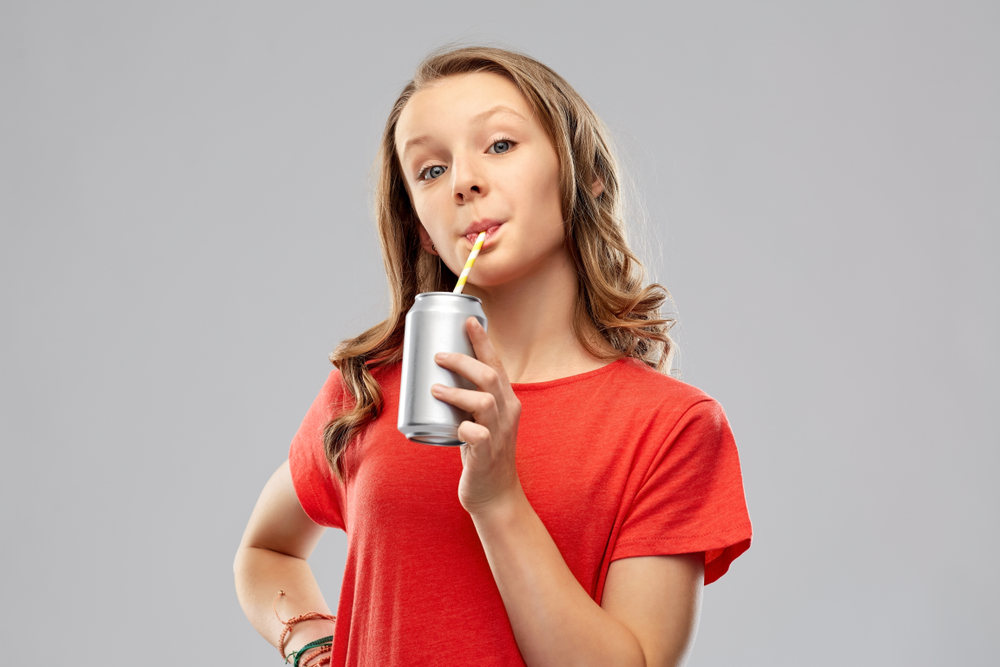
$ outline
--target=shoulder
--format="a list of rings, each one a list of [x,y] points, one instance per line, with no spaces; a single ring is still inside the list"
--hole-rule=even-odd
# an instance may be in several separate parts
[[[654,369],[637,359],[627,358],[615,362],[606,390],[625,397],[650,409],[654,409],[658,406],[668,408],[673,412],[682,411],[697,406],[701,409],[712,411],[721,408],[716,400],[701,389]]]
[[[371,379],[363,377],[351,377],[351,373],[335,369],[330,372],[317,400],[329,417],[353,409],[357,404],[366,395],[375,397],[375,404],[379,407],[379,411],[398,402],[401,376],[401,362],[396,361],[387,365],[367,368]]]
[[[345,401],[351,394],[339,369],[333,368],[329,373],[317,397],[316,404],[325,408],[330,411],[334,411],[344,406]]]
[[[319,396],[326,399],[332,404],[351,400],[353,396],[350,386],[353,382],[352,378],[345,377],[341,370],[335,368],[330,371]],[[398,392],[401,369],[401,362],[397,361],[384,366],[369,368],[369,373],[382,391]]]
[[[733,444],[731,427],[721,404],[702,389],[657,371],[638,360],[628,359],[615,373],[610,385],[606,387],[607,404],[606,409],[619,415],[617,419],[639,428],[646,428],[649,438],[643,440],[642,447],[674,447],[679,440],[689,441],[701,451],[706,452],[719,447],[728,447]]]
[[[370,368],[369,371],[375,380],[381,385],[394,383],[398,384],[401,375],[402,365],[402,361],[397,361],[378,367]]]
[[[398,361],[382,366],[368,368],[372,378],[378,386],[383,405],[392,405],[398,402],[402,372],[402,361]]]

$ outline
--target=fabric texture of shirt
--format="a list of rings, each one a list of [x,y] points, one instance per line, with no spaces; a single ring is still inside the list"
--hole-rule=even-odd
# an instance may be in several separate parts
[[[522,406],[517,438],[516,464],[523,491],[578,581],[599,605],[610,563],[620,558],[705,552],[705,584],[716,581],[750,545],[751,533],[736,445],[722,406],[702,391],[626,357],[587,373],[545,382],[511,385]],[[396,429],[401,365],[397,364],[373,371],[383,393],[384,410],[348,447],[342,459],[347,486],[337,480],[325,459],[322,431],[331,418],[354,402],[334,369],[292,441],[289,458],[296,493],[305,512],[318,524],[347,531],[348,553],[337,613],[331,665],[523,665],[506,612],[472,519],[459,502],[457,489],[462,467],[459,449],[408,442]]]

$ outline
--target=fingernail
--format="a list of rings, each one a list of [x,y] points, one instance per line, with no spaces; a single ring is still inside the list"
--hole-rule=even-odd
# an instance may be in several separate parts
[[[441,393],[442,389],[442,385],[438,384],[434,384],[431,388],[432,393],[436,394]]]
[[[435,360],[439,360],[438,361],[446,359],[447,355],[447,353],[441,352],[435,354]]]

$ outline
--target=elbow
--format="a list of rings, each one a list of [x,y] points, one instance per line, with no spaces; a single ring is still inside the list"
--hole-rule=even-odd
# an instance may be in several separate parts
[[[243,553],[243,548],[242,546],[238,548],[234,558],[233,565],[233,569],[234,575],[238,577],[240,573],[240,569]]]
[[[250,548],[241,543],[236,552],[233,563],[233,569],[234,575],[238,578],[246,569],[246,560],[249,555]]]

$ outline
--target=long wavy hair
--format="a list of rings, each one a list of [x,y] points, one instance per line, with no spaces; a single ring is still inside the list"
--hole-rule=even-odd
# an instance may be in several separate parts
[[[619,168],[611,150],[608,130],[588,105],[564,79],[547,66],[523,54],[489,47],[466,47],[433,52],[421,64],[392,107],[385,126],[378,157],[374,209],[391,297],[390,315],[385,320],[357,336],[341,342],[330,356],[354,402],[326,425],[324,439],[327,460],[339,480],[344,481],[343,455],[349,444],[383,409],[382,392],[371,371],[401,361],[405,318],[418,293],[452,291],[458,278],[437,256],[422,250],[417,230],[417,218],[406,189],[396,150],[395,133],[401,113],[412,95],[435,80],[459,74],[487,72],[504,76],[519,89],[544,127],[559,156],[561,201],[566,243],[578,271],[579,282],[573,329],[578,340],[595,357],[611,360],[631,356],[662,373],[669,373],[676,346],[668,333],[675,319],[661,316],[661,308],[671,295],[659,284],[644,285],[643,267],[626,243]],[[590,322],[615,351],[605,353],[588,333]],[[603,191],[595,197],[591,191],[596,178],[603,184]]]

